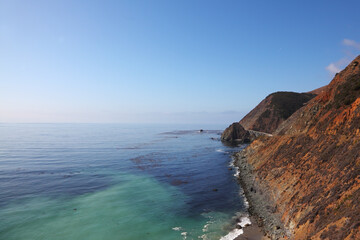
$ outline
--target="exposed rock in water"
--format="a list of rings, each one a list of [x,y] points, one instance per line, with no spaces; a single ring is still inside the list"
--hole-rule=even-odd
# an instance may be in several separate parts
[[[242,127],[238,122],[236,122],[232,124],[227,128],[225,129],[221,136],[221,140],[223,141],[232,142],[240,142],[238,143],[250,142],[250,136],[249,132]]]
[[[310,100],[316,96],[316,94],[310,93],[283,92],[275,92],[268,96],[262,101],[250,112],[239,122],[245,129],[249,130],[253,130],[261,132],[272,133],[277,129],[279,125],[289,117],[296,111],[302,107]]]

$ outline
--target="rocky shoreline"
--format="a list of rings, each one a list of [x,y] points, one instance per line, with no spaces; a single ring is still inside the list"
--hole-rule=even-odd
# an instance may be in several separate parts
[[[233,154],[234,162],[234,166],[238,168],[238,181],[242,188],[249,204],[249,213],[255,218],[258,225],[264,232],[265,236],[271,239],[284,239],[285,237],[290,238],[290,233],[286,231],[280,219],[280,216],[276,212],[276,208],[275,204],[271,201],[268,193],[265,186],[259,184],[253,172],[252,166],[247,162],[244,149],[243,151]]]
[[[358,56],[343,70],[335,75],[334,79],[315,97],[306,102],[292,99],[293,94],[282,93],[275,98],[267,98],[238,123],[231,124],[224,132],[220,140],[250,143],[244,150],[234,155],[234,164],[238,169],[238,178],[250,206],[249,213],[257,218],[258,223],[269,238],[274,239],[360,239],[360,153],[360,56]],[[273,133],[273,137],[265,136],[255,136],[254,141],[250,136],[249,129]],[[287,115],[282,122],[278,121],[279,117]]]
[[[257,221],[255,217],[254,216],[250,216],[249,218],[252,224],[243,228],[243,234],[242,234],[235,238],[235,240],[270,240],[264,233],[262,229],[256,223]]]

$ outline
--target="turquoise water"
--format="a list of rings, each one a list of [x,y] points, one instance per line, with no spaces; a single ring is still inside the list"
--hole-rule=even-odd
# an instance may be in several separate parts
[[[29,239],[119,239],[123,240],[138,239],[219,239],[235,227],[235,216],[246,211],[239,187],[236,183],[233,170],[229,170],[230,154],[239,149],[222,145],[218,140],[220,131],[216,130],[197,131],[201,126],[180,126],[101,124],[0,124],[0,239],[14,240]],[[221,129],[222,126],[206,126],[206,129]]]

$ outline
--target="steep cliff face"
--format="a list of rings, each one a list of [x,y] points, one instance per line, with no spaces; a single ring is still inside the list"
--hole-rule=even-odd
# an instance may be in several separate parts
[[[268,96],[240,121],[240,123],[244,128],[248,130],[252,130],[269,133],[273,133],[283,121],[284,121],[311,99],[316,96],[316,94],[310,93],[281,92],[280,92],[276,92],[271,94]]]
[[[267,193],[270,200],[273,204],[275,213],[279,214],[282,222],[287,229],[291,239],[360,239],[360,55],[336,76],[324,90],[280,125],[273,137],[263,137],[256,140],[244,150],[243,154],[252,167],[257,181]]]

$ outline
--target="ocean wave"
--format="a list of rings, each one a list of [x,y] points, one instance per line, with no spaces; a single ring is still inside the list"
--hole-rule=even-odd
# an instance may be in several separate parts
[[[220,240],[233,240],[240,235],[244,233],[243,228],[249,225],[251,225],[251,222],[249,218],[247,217],[242,217],[237,225],[241,227],[240,228],[236,228],[231,231],[226,235],[220,238]]]
[[[235,169],[235,172],[234,177],[238,178],[240,173],[239,170],[239,169],[235,164],[235,160],[233,157],[232,160],[229,165],[231,167]]]
[[[230,153],[222,149],[216,149],[216,152],[226,153]]]
[[[179,231],[183,229],[180,227],[173,227],[172,230],[177,231]]]
[[[225,236],[221,237],[220,240],[234,240],[234,239],[242,234],[243,234],[243,230],[241,229],[234,229]]]
[[[187,234],[189,233],[185,232],[181,232],[180,234],[183,238],[184,240],[187,239]],[[185,230],[181,227],[173,227],[172,230],[176,231],[180,231]]]

